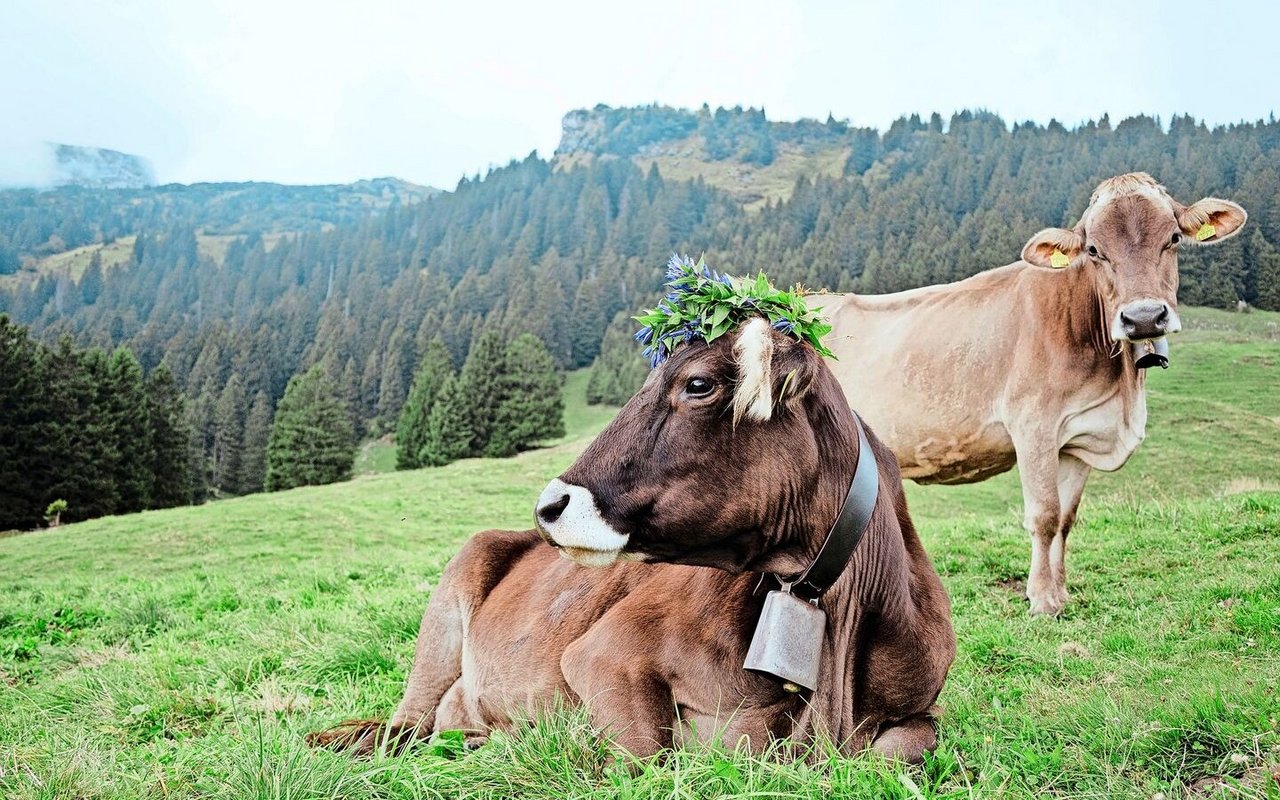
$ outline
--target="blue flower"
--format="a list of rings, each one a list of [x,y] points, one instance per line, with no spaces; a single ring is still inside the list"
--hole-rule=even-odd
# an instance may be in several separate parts
[[[667,265],[666,276],[668,281],[675,281],[683,277],[687,271],[692,271],[696,266],[688,256],[682,256],[673,253]]]
[[[633,337],[637,342],[648,345],[651,341],[653,336],[653,330],[647,326],[638,330]]]
[[[789,335],[793,333],[795,328],[795,323],[792,321],[785,318],[780,318],[772,323],[772,327],[773,329]]]

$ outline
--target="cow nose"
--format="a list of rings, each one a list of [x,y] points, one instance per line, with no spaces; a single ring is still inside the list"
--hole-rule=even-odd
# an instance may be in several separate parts
[[[572,499],[569,494],[561,494],[560,496],[544,502],[540,504],[536,511],[537,519],[545,526],[549,526],[553,525],[558,521]]]
[[[1129,305],[1122,309],[1119,316],[1122,327],[1127,338],[1131,340],[1140,340],[1158,338],[1169,332],[1170,310],[1168,304],[1157,301],[1140,301]]]

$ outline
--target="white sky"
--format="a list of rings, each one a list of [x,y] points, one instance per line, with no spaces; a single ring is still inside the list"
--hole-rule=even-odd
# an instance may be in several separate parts
[[[161,181],[268,180],[297,183],[342,182],[387,174],[451,189],[460,177],[536,150],[550,156],[564,111],[593,104],[763,105],[771,119],[835,116],[882,128],[902,113],[987,108],[1012,121],[1058,119],[1070,125],[1109,112],[1114,121],[1140,111],[1162,117],[1186,111],[1213,124],[1264,118],[1280,105],[1280,2],[1217,3],[1146,0],[985,2],[831,2],[647,0],[643,2],[509,2],[414,0],[191,2],[184,0],[3,0],[0,4],[0,182],[38,170],[35,143],[45,140],[113,148],[149,157]]]

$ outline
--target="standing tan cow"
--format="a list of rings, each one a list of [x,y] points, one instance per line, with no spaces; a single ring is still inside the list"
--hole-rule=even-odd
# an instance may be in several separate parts
[[[867,747],[915,761],[936,742],[931,710],[956,650],[946,595],[912,528],[894,458],[870,433],[865,451],[841,389],[813,347],[776,332],[758,317],[711,344],[692,341],[667,360],[564,475],[550,484],[537,505],[539,531],[478,533],[448,565],[424,615],[405,695],[390,723],[356,721],[311,737],[316,744],[370,751],[383,737],[399,743],[440,730],[464,729],[476,740],[552,707],[559,700],[586,704],[593,722],[634,754],[649,755],[691,734],[748,740],[756,750],[781,737],[807,741],[825,733],[849,754]],[[864,464],[877,467],[865,476],[879,491],[852,559],[841,563],[820,602],[827,615],[817,686],[810,695],[792,693],[778,680],[742,668],[765,595],[757,590],[763,572],[792,577],[813,560],[851,493],[851,477]]]
[[[1216,243],[1236,233],[1246,221],[1246,212],[1235,203],[1210,197],[1185,207],[1145,172],[1109,178],[1097,187],[1079,223],[1072,229],[1049,228],[1038,233],[1023,247],[1022,260],[955,283],[878,296],[842,295],[814,299],[834,328],[826,342],[839,359],[831,366],[853,405],[896,454],[904,477],[923,483],[965,483],[983,480],[1019,465],[1024,497],[1024,524],[1031,536],[1031,563],[1026,590],[1032,614],[1059,614],[1068,598],[1065,582],[1065,545],[1089,471],[1121,468],[1143,440],[1147,416],[1143,371],[1136,368],[1127,343],[1159,339],[1179,330],[1177,253],[1182,245]]]

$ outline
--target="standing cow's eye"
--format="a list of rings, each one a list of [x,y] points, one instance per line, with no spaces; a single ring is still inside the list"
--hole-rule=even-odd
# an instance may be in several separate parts
[[[1096,246],[1092,245],[1088,245],[1087,252],[1090,257],[1097,258],[1099,257],[1099,252]]]
[[[1171,245],[1175,246],[1179,244],[1183,236],[1178,232],[1172,233],[1171,241]]]
[[[685,393],[691,397],[704,397],[712,393],[715,388],[715,383],[709,379],[702,377],[693,377],[686,382]]]

